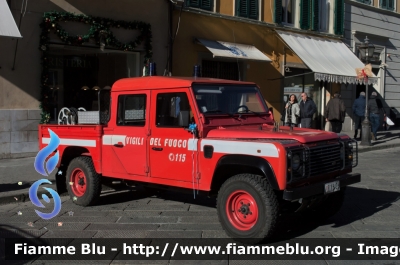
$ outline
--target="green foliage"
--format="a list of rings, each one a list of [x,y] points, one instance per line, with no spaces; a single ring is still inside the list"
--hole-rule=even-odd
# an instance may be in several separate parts
[[[45,12],[42,23],[40,25],[42,30],[40,38],[40,43],[39,47],[42,52],[42,65],[40,106],[41,112],[41,124],[46,123],[50,120],[49,107],[48,99],[51,91],[48,82],[49,78],[48,69],[48,60],[47,55],[49,40],[49,33],[54,32],[66,45],[80,46],[91,39],[95,40],[98,45],[103,34],[106,47],[110,47],[124,51],[135,51],[136,47],[144,42],[145,53],[144,58],[145,65],[149,62],[152,57],[152,36],[151,25],[147,23],[139,21],[130,22],[99,17],[94,17],[80,14],[78,15],[67,12]],[[90,25],[89,31],[84,35],[73,35],[63,29],[59,22],[78,22]],[[136,39],[126,43],[119,41],[112,32],[111,28],[122,28],[128,30],[136,30],[140,32]]]

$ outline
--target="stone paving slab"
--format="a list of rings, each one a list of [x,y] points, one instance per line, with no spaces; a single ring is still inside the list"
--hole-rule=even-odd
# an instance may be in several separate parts
[[[100,230],[92,237],[95,238],[146,238],[149,232],[148,230]]]
[[[94,230],[98,231],[109,230],[124,230],[122,231],[131,230],[156,230],[160,227],[159,226],[158,224],[121,224],[115,223],[117,224],[91,224],[84,230]]]
[[[110,211],[107,216],[127,217],[136,216],[151,216],[155,217],[157,216],[161,216],[161,211]],[[182,213],[184,212],[182,211],[181,211]]]
[[[91,223],[76,223],[72,222],[66,223],[62,222],[61,226],[57,223],[54,222],[48,223],[43,222],[45,223],[37,222],[39,223],[34,223],[34,226],[37,226],[41,228],[39,229],[43,229],[55,231],[68,230],[73,230],[77,232],[78,233],[80,233],[87,228],[90,224]]]
[[[400,234],[396,232],[390,231],[392,232],[386,231],[365,231],[345,232],[340,232],[333,231],[331,232],[335,238],[400,238]]]
[[[210,214],[212,215],[202,216],[185,216],[179,217],[178,223],[205,223],[209,224],[214,223],[219,223],[218,216],[215,214]]]
[[[147,238],[153,239],[158,238],[168,238],[172,239],[179,238],[201,238],[202,236],[202,231],[180,231],[176,230],[178,231],[149,231],[147,235]]]
[[[189,211],[208,211],[215,212],[217,211],[215,206],[213,207],[208,206],[196,205],[191,205]]]
[[[70,217],[71,215],[75,217],[105,217],[109,215],[110,215],[110,213],[106,211],[74,211],[70,210],[72,211],[63,211],[63,213],[60,212],[59,217]]]
[[[56,231],[52,230],[47,232],[43,235],[42,234],[41,238],[92,238],[96,233],[96,231],[79,231],[79,233],[78,234],[76,230],[72,230]]]
[[[125,223],[129,224],[130,223],[145,223],[160,224],[173,223],[177,223],[178,221],[178,217],[160,217],[162,216],[154,217],[131,217],[123,216],[116,222],[121,224]]]
[[[181,204],[179,205],[139,205],[131,206],[131,205],[124,209],[126,211],[139,211],[137,210],[146,211],[179,211],[177,210],[184,211],[188,211],[190,205]]]
[[[9,229],[5,230],[1,229],[0,232],[0,238],[36,238],[41,236],[47,232],[48,231],[38,230],[34,230],[28,229],[21,231],[23,230],[17,229]]]
[[[118,217],[108,216],[100,218],[99,218],[95,216],[88,216],[90,217],[80,216],[75,217],[73,216],[64,216],[60,217],[56,217],[50,220],[44,220],[39,218],[37,222],[42,223],[59,223],[57,222],[69,223],[73,222],[73,223],[77,222],[78,223],[114,223],[119,219]]]
[[[204,230],[202,234],[202,238],[228,238],[228,237],[225,231],[221,230]]]
[[[182,230],[180,231],[192,230],[196,231],[197,230],[218,230],[222,229],[221,225],[219,224],[161,224],[158,230]]]

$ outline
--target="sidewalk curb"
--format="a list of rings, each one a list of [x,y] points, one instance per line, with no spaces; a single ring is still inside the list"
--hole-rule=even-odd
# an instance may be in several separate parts
[[[362,148],[358,148],[358,153],[364,153],[366,152],[380,150],[394,148],[396,147],[400,147],[400,143],[395,143],[393,144],[389,144],[373,146]]]

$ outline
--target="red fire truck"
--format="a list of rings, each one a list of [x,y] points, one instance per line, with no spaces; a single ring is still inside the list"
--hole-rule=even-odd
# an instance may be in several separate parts
[[[357,164],[357,143],[345,135],[318,130],[277,126],[269,109],[255,83],[203,78],[153,77],[128,78],[117,81],[109,92],[109,101],[99,98],[101,105],[98,111],[77,111],[77,121],[72,125],[39,125],[40,149],[50,142],[49,128],[61,138],[58,150],[60,158],[56,175],[57,189],[61,193],[65,188],[75,203],[82,206],[93,205],[99,197],[103,183],[116,179],[153,188],[179,188],[183,191],[194,191],[217,197],[217,210],[220,222],[228,235],[234,238],[250,239],[256,242],[272,235],[280,210],[289,205],[327,217],[336,213],[342,205],[346,186],[360,181],[360,174],[351,172]]]

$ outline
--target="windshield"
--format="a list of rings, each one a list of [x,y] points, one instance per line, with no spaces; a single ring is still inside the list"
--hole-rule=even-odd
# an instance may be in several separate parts
[[[251,86],[225,85],[205,85],[193,85],[193,92],[194,92],[198,108],[200,112],[206,115],[221,114],[249,113],[266,113],[268,108],[257,87]]]

